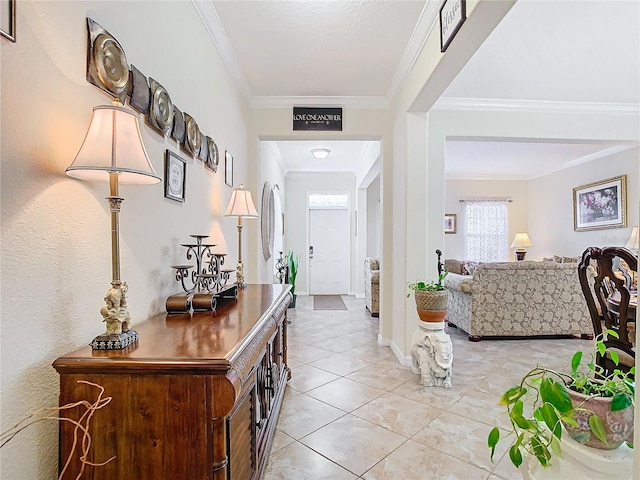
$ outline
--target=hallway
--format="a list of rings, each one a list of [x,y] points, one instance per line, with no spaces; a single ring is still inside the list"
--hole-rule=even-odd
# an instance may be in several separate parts
[[[292,370],[264,480],[343,480],[351,479],[382,480],[425,480],[438,479],[483,480],[518,479],[522,477],[510,463],[505,445],[498,445],[495,464],[491,464],[486,439],[496,416],[503,411],[498,404],[499,396],[535,363],[542,362],[549,366],[565,367],[576,349],[590,349],[590,342],[578,339],[538,340],[486,340],[476,343],[469,342],[464,334],[455,329],[448,329],[454,345],[453,389],[421,387],[418,376],[399,363],[389,348],[377,345],[378,320],[369,316],[362,299],[344,296],[348,311],[314,311],[312,296],[298,296],[296,309],[289,310],[289,364]],[[502,415],[497,421],[499,425],[509,425]]]

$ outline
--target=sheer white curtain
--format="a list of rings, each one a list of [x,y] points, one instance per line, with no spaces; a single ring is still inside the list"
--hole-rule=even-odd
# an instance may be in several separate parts
[[[465,201],[465,259],[480,262],[489,262],[508,261],[508,206],[507,201]]]

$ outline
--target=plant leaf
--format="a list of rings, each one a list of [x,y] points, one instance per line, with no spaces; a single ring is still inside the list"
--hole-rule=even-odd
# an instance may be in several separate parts
[[[611,405],[611,411],[619,411],[624,409],[632,405],[632,401],[628,394],[624,393],[618,393],[612,398]]]
[[[612,350],[611,350],[608,352],[611,359],[616,366],[619,365],[619,356],[617,352]]]
[[[604,356],[606,351],[606,347],[603,342],[599,342],[596,344],[598,352],[602,356]]]
[[[607,439],[604,422],[599,416],[594,414],[588,419],[589,426],[593,434],[600,440],[605,444],[608,444]]]
[[[540,442],[537,437],[531,437],[531,443],[534,452],[538,460],[543,467],[547,465],[551,455],[547,447]]]
[[[519,448],[514,445],[512,445],[509,450],[509,456],[514,466],[519,467],[522,463],[522,454]]]
[[[619,339],[619,335],[617,331],[609,329],[607,329],[607,335],[610,336],[615,337],[613,338]]]
[[[545,403],[540,409],[543,419],[545,423],[552,432],[554,436],[561,440],[562,428],[555,410],[553,406],[549,403]]]
[[[511,388],[506,391],[502,396],[500,400],[500,405],[508,405],[513,403],[524,395],[528,391],[519,385]]]
[[[568,391],[564,384],[548,378],[541,381],[540,393],[542,400],[549,403],[559,411],[560,413],[565,414],[571,411],[573,408]]]
[[[491,461],[493,461],[493,457],[495,452],[495,448],[500,438],[500,433],[498,428],[494,427],[490,432],[488,438],[488,445],[491,450]]]
[[[573,356],[571,362],[572,373],[576,373],[579,366],[581,362],[583,353],[582,351],[577,351]]]
[[[531,428],[531,422],[523,416],[523,403],[521,400],[517,400],[514,405],[510,415],[512,419],[519,427],[523,429],[527,429]]]

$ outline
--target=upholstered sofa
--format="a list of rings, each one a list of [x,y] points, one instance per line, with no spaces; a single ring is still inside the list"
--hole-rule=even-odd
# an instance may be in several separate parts
[[[486,336],[510,336],[515,337],[553,335],[578,335],[593,336],[593,331],[586,302],[582,293],[575,263],[564,263],[522,261],[505,263],[480,263],[471,276],[449,273],[443,283],[449,290],[448,310],[446,320],[450,325],[459,327],[469,334],[469,340],[476,341]]]
[[[372,317],[379,317],[379,288],[380,270],[379,261],[375,258],[366,256],[364,264],[364,273],[365,293],[366,307],[370,313]]]

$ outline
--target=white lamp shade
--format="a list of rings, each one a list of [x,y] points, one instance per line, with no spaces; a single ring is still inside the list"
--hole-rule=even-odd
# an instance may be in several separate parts
[[[117,173],[119,183],[151,184],[160,182],[160,178],[153,169],[142,141],[137,118],[131,111],[119,106],[104,105],[94,107],[90,124],[82,145],[71,166],[67,167],[66,174],[72,177],[85,180],[109,180],[109,173]]]
[[[640,233],[639,231],[639,227],[635,226],[637,227],[633,227],[632,232],[626,245],[626,248],[632,250],[638,250],[640,246],[639,243],[639,237]]]
[[[258,215],[252,199],[251,192],[243,188],[241,184],[240,187],[233,190],[225,215],[226,216],[246,217],[253,218],[258,217]]]
[[[527,233],[525,232],[521,232],[517,233],[512,244],[511,245],[512,248],[522,248],[531,247],[532,243]]]

